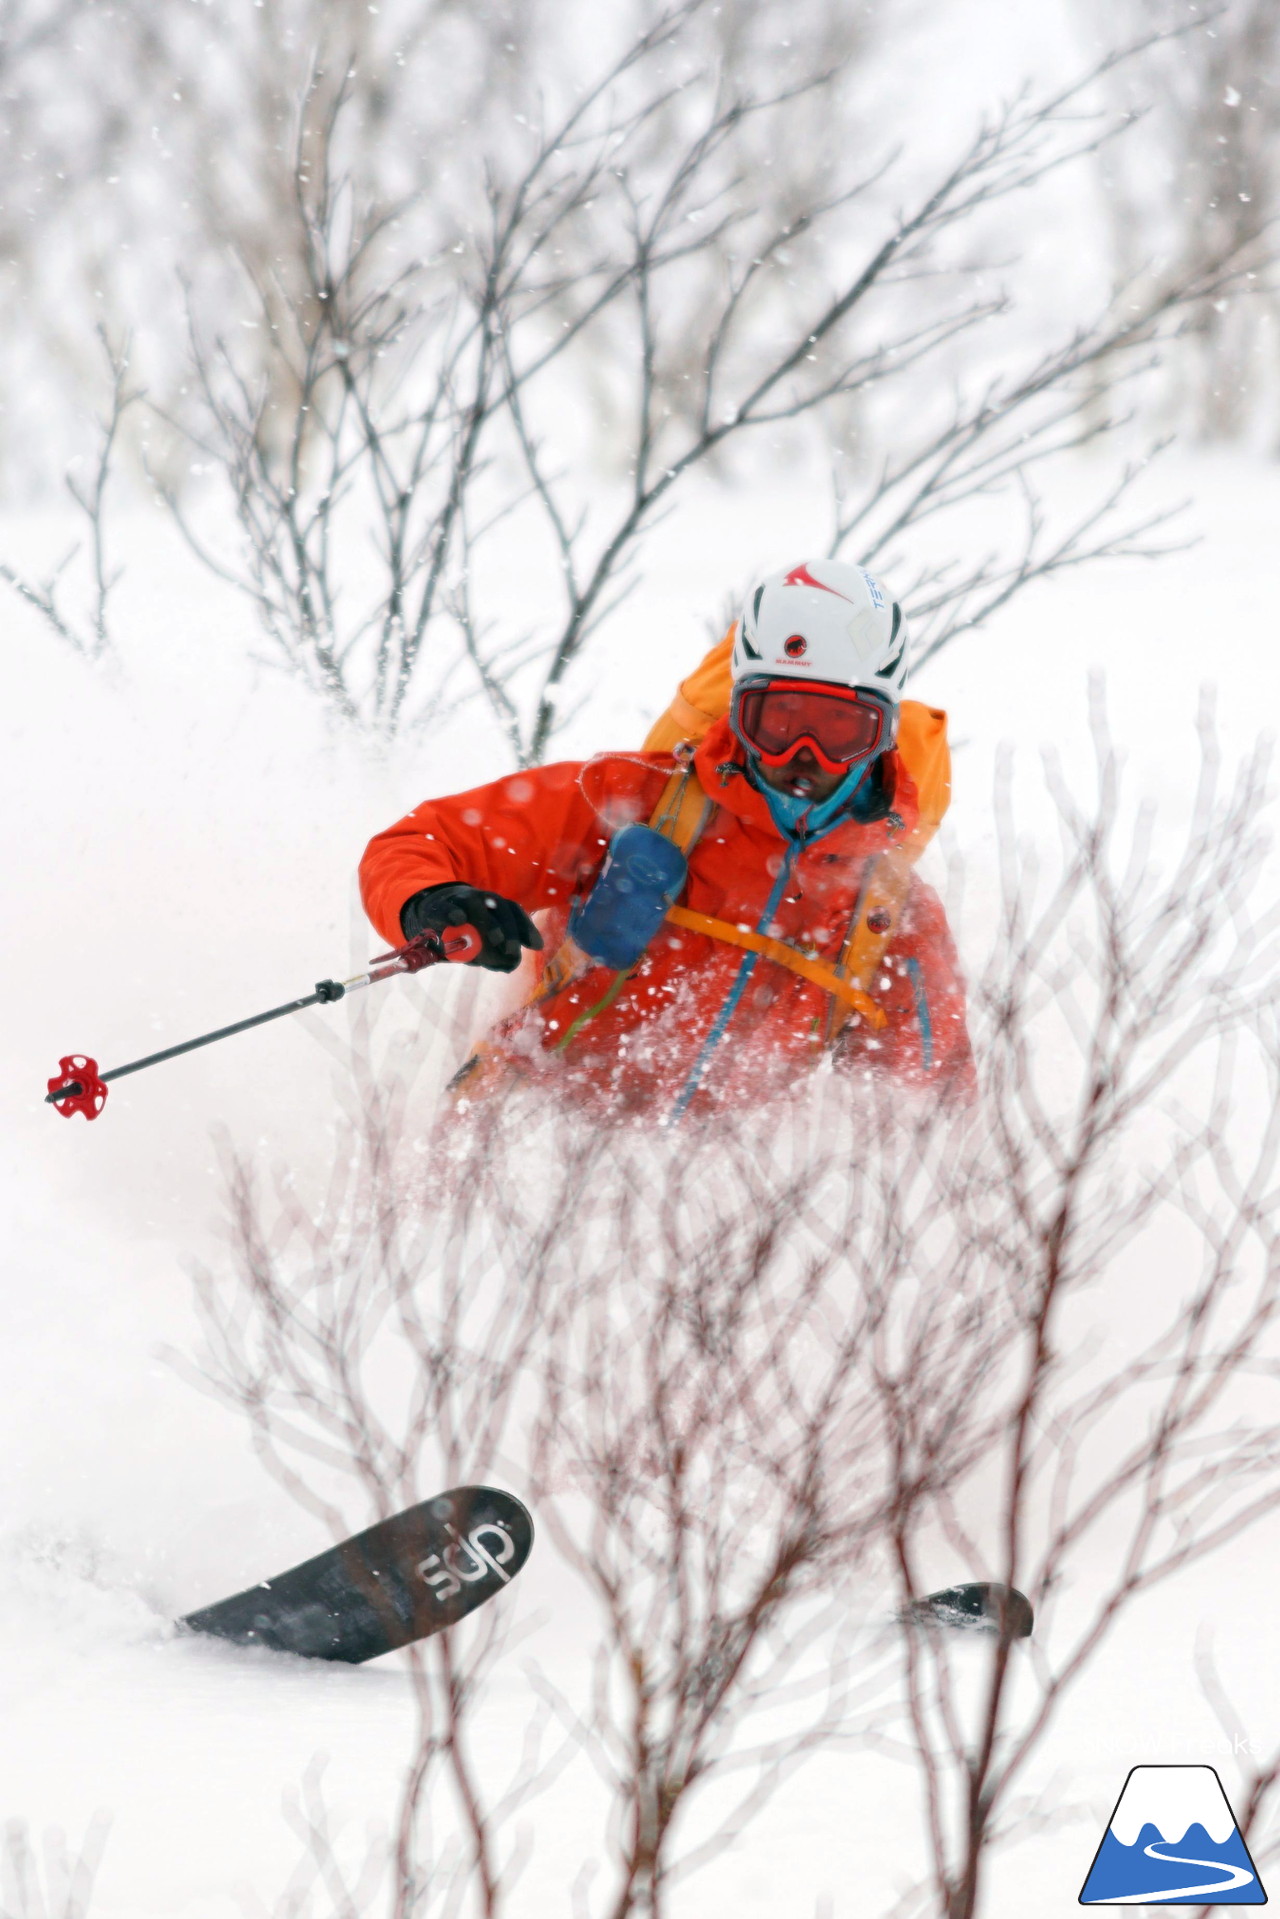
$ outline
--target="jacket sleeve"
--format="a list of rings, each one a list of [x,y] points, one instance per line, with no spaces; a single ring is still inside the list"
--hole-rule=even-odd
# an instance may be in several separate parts
[[[940,899],[931,887],[913,876],[902,917],[872,991],[888,1016],[888,1025],[874,1036],[861,1026],[846,1029],[848,1044],[841,1047],[841,1064],[883,1071],[897,1080],[935,1086],[963,1104],[974,1099],[978,1086],[967,1027],[964,984],[954,943]]]
[[[462,881],[517,901],[529,912],[567,902],[578,883],[598,865],[608,845],[605,830],[580,789],[581,763],[565,762],[521,772],[460,794],[427,801],[369,842],[360,865],[360,890],[365,909],[376,930],[393,946],[401,945],[400,908],[418,891],[451,881]]]

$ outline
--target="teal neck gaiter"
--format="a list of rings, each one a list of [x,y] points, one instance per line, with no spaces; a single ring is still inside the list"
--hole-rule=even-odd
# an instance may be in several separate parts
[[[765,799],[774,822],[784,837],[795,842],[816,840],[832,829],[851,806],[871,770],[874,759],[854,763],[842,782],[824,802],[815,805],[812,800],[779,792],[762,780],[752,767],[752,780]]]

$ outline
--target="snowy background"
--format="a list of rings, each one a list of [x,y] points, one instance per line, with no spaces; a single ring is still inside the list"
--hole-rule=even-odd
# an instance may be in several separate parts
[[[90,665],[12,593],[0,601],[6,834],[3,1065],[6,1315],[0,1370],[0,1816],[79,1841],[98,1808],[112,1821],[91,1911],[204,1919],[272,1910],[301,1850],[281,1805],[323,1753],[329,1806],[349,1845],[389,1817],[411,1732],[408,1692],[394,1656],[369,1670],[321,1670],[171,1639],[165,1621],[321,1548],[318,1526],[265,1477],[233,1415],[194,1391],[167,1356],[196,1349],[190,1270],[223,1257],[220,1137],[302,1170],[322,1167],[339,1065],[324,1040],[355,1014],[317,1011],[120,1085],[99,1125],[61,1122],[40,1101],[60,1054],[85,1049],[107,1066],[296,995],[377,950],[359,911],[353,872],[367,837],[423,797],[490,777],[510,764],[505,745],[475,705],[378,755],[334,725],[301,684],[263,665],[251,608],[197,565],[137,474],[123,482],[111,533],[119,566],[112,657]],[[1269,392],[1261,377],[1243,433],[1207,441],[1180,389],[1150,382],[1127,441],[1054,467],[1044,497],[1065,516],[1104,490],[1115,463],[1170,423],[1175,443],[1140,482],[1143,507],[1189,502],[1180,526],[1193,544],[1162,559],[1115,559],[1035,585],[921,671],[910,692],[949,711],[957,747],[953,809],[928,868],[943,889],[964,864],[964,951],[985,946],[996,757],[1014,746],[1022,827],[1045,831],[1039,754],[1051,747],[1080,782],[1090,777],[1086,681],[1099,668],[1131,785],[1175,825],[1188,806],[1201,688],[1213,686],[1224,758],[1246,752],[1280,707],[1280,472],[1264,439]],[[1280,1735],[1280,1686],[1273,1599],[1280,1538],[1273,1522],[1131,1610],[1059,1719],[1026,1784],[1060,1820],[1036,1821],[995,1859],[984,1914],[1069,1913],[1128,1767],[1143,1761],[1210,1762],[1232,1796],[1239,1777],[1192,1670],[1196,1633],[1210,1626],[1221,1672],[1263,1754]],[[790,446],[692,481],[644,547],[641,581],[576,670],[577,709],[552,749],[558,758],[636,742],[705,645],[730,590],[826,544],[830,495],[817,454]],[[853,1748],[811,1758],[726,1856],[673,1895],[673,1913],[884,1913],[919,1868],[918,1811],[911,1769]],[[893,101],[897,138],[937,151],[1011,87],[1097,57],[1099,25],[1078,12],[935,0],[881,23],[863,87]],[[74,382],[60,392],[31,313],[51,268],[9,268],[31,384],[6,400],[12,469],[0,492],[0,558],[37,579],[81,533],[57,489],[61,445],[75,446]],[[480,1764],[503,1767],[531,1712],[530,1658],[570,1692],[583,1683],[584,1601],[549,1547],[539,1549],[508,1602],[528,1630],[483,1700],[475,1737]],[[1053,301],[1112,273],[1100,175],[1085,168],[1018,237],[1030,270],[1019,322],[1033,335]],[[583,1861],[603,1854],[600,1786],[580,1762],[525,1814],[533,1850],[512,1911],[563,1913]],[[447,988],[430,978],[382,988],[377,1036],[386,1053]],[[94,276],[60,207],[47,216],[67,287]],[[512,533],[503,593],[537,593],[540,563]],[[975,547],[1000,537],[1008,501],[976,501],[968,523]],[[88,221],[82,244],[110,262],[114,230]],[[26,110],[44,76],[14,76]],[[79,352],[92,364],[87,303]]]

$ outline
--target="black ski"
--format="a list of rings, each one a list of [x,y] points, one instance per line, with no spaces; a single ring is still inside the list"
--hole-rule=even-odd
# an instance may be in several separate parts
[[[457,1488],[390,1517],[312,1559],[250,1589],[187,1615],[179,1623],[187,1629],[232,1641],[335,1662],[360,1663],[450,1627],[506,1587],[527,1561],[533,1540],[533,1521],[524,1506],[511,1495],[486,1486]]]
[[[1000,1631],[1003,1600],[1007,1634],[1014,1640],[1029,1637],[1033,1631],[1034,1615],[1030,1601],[1019,1590],[994,1583],[980,1582],[960,1585],[938,1591],[912,1602],[904,1617],[918,1624],[956,1628],[993,1634]]]

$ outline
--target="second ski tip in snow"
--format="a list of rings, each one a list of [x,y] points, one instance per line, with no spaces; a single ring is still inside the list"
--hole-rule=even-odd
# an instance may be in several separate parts
[[[1031,1635],[1034,1623],[1033,1607],[1026,1596],[1015,1588],[1007,1587],[997,1582],[973,1582],[942,1589],[912,1602],[900,1616],[904,1622],[931,1627],[944,1627],[995,1635],[1004,1630],[1010,1639],[1024,1639]]]

